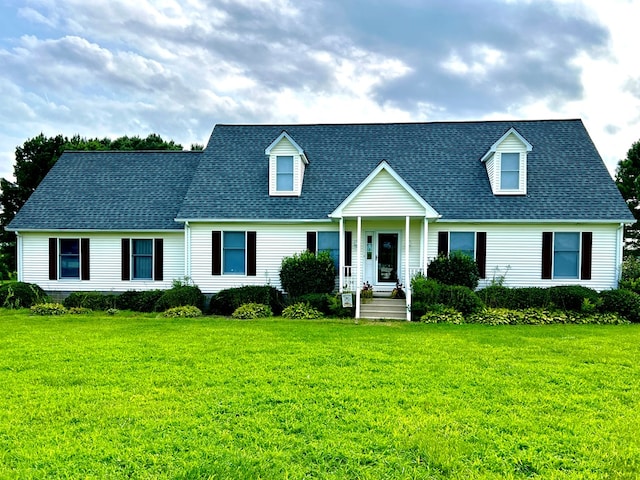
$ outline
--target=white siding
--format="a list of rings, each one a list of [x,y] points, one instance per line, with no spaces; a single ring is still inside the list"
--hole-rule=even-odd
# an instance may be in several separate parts
[[[488,278],[480,283],[481,288],[504,274],[505,286],[514,287],[534,286],[539,287],[578,284],[599,290],[615,288],[617,283],[616,251],[617,247],[617,225],[591,225],[587,224],[577,225],[493,225],[471,224],[435,224],[431,226],[429,233],[428,259],[437,257],[437,237],[439,231],[487,231],[486,274]],[[542,235],[544,231],[559,232],[593,232],[592,280],[574,279],[550,280],[541,278],[542,252]]]
[[[22,233],[23,281],[37,284],[47,291],[88,291],[119,292],[130,290],[146,290],[170,288],[174,279],[182,279],[184,275],[184,233],[181,231],[173,233],[137,234],[127,233],[60,233],[56,232],[44,233],[26,232]],[[163,238],[163,281],[142,280],[122,281],[121,276],[121,238],[151,239]],[[48,280],[49,250],[48,241],[50,237],[61,238],[90,238],[90,280],[86,281],[72,279]]]
[[[343,216],[425,216],[425,208],[396,181],[386,170],[382,170],[346,207],[343,211]]]

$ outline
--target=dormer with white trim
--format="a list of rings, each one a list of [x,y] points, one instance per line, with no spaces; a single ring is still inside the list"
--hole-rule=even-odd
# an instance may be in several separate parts
[[[499,139],[494,143],[481,159],[485,164],[489,179],[494,195],[527,195],[527,154],[534,148],[513,126]]]
[[[305,168],[309,162],[303,150],[285,130],[265,149],[265,154],[269,156],[269,196],[300,196],[302,188]]]

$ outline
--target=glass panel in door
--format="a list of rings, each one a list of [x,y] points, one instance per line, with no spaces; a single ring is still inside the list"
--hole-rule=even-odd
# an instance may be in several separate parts
[[[378,258],[377,281],[382,282],[394,283],[397,281],[398,269],[398,233],[380,233],[378,236]]]

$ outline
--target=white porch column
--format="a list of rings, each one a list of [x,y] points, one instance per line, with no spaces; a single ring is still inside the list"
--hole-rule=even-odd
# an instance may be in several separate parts
[[[410,280],[411,280],[409,268],[410,263],[409,259],[410,251],[410,217],[406,215],[405,220],[405,251],[404,284],[406,295],[406,304],[409,305],[411,304],[411,297]],[[406,315],[407,321],[411,321],[411,312],[407,307],[406,311]]]
[[[340,217],[339,224],[339,286],[339,292],[342,293],[344,289],[344,278],[345,258],[345,254],[344,247],[345,249],[344,234],[344,221],[343,217]]]
[[[20,232],[16,231],[16,254],[17,276],[17,280],[20,282],[24,282],[23,257],[23,238]]]
[[[355,293],[356,302],[355,319],[360,318],[360,309],[361,305],[360,292],[360,288],[362,284],[362,268],[363,264],[362,259],[362,217],[358,215],[357,220],[357,273],[356,277],[357,277]]]
[[[423,244],[424,255],[422,259],[422,263],[423,273],[426,277],[427,273],[428,257],[428,239],[429,227],[428,220],[426,217],[424,220]]]

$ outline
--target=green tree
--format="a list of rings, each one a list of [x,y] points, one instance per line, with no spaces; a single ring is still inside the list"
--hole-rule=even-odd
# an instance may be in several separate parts
[[[166,141],[156,134],[150,134],[145,138],[124,136],[113,140],[106,138],[86,138],[75,135],[70,138],[59,135],[52,137],[47,137],[42,133],[37,136],[28,140],[21,146],[16,147],[14,171],[15,183],[4,178],[0,179],[0,221],[0,279],[5,278],[16,269],[15,234],[5,229],[65,150],[183,150],[182,146],[172,141]]]
[[[640,141],[636,141],[628,151],[625,159],[620,161],[617,168],[615,181],[620,191],[636,220],[634,224],[626,228],[625,235],[625,250],[628,255],[640,256],[640,149]]]

